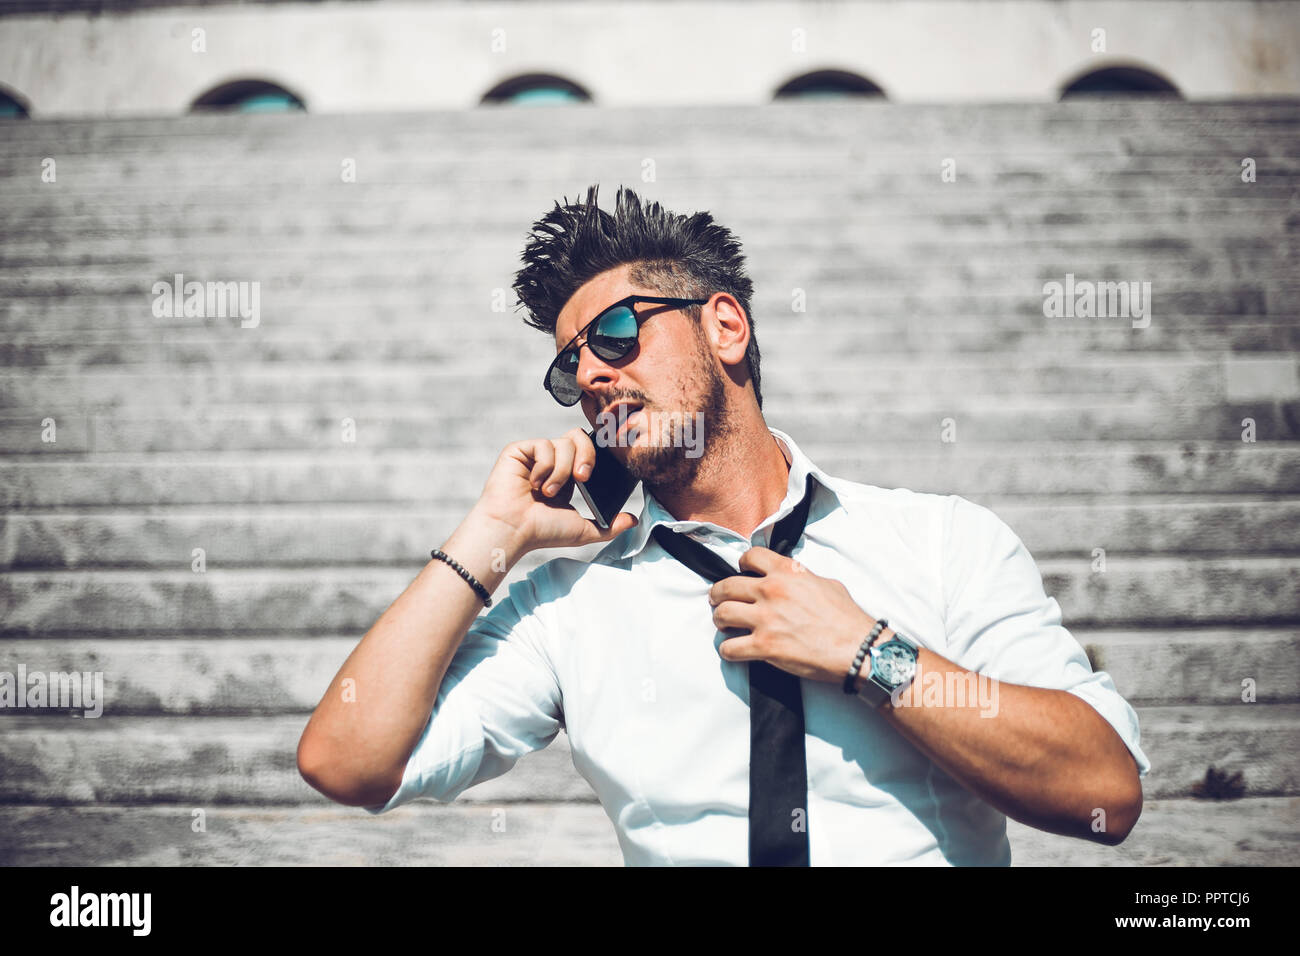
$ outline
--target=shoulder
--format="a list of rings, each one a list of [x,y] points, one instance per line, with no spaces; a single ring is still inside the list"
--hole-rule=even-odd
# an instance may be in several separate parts
[[[1023,545],[1015,531],[990,508],[973,502],[961,496],[951,495],[946,497],[944,520],[945,524],[945,549],[952,552],[971,552],[985,555],[991,551],[1003,556],[1021,549]]]
[[[949,520],[956,496],[916,491],[901,487],[889,488],[828,476],[826,484],[850,518],[865,522],[874,529],[890,528],[911,539],[921,532],[937,537],[945,523]]]
[[[889,488],[830,477],[827,484],[856,526],[867,528],[874,535],[892,534],[920,553],[924,549],[932,562],[969,567],[1005,560],[1024,546],[1012,528],[991,509],[956,494],[924,492],[901,487]]]

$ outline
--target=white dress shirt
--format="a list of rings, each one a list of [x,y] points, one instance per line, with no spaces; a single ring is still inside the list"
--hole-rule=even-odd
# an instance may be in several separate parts
[[[627,864],[747,864],[750,726],[748,664],[722,660],[707,594],[712,584],[665,553],[649,534],[655,524],[688,533],[736,566],[744,550],[767,545],[772,528],[801,498],[809,472],[816,478],[805,534],[790,555],[818,575],[840,580],[867,613],[964,668],[1008,682],[1070,691],[1092,705],[1124,740],[1144,777],[1151,767],[1140,748],[1137,716],[1104,671],[1093,672],[1083,649],[1062,625],[1059,605],[1045,594],[1037,567],[1021,540],[991,511],[959,497],[882,488],[827,476],[783,432],[772,428],[790,464],[786,497],[749,539],[709,522],[677,521],[647,492],[638,525],[620,534],[589,562],[559,557],[533,570],[472,624],[442,683],[430,721],[409,758],[400,788],[376,814],[423,796],[447,803],[473,785],[504,773],[523,755],[548,745],[565,728],[576,768],[592,787],[614,826]],[[907,864],[1006,865],[1011,861],[1004,816],[940,769],[860,698],[842,693],[842,684],[803,680],[809,801],[807,820],[812,865]]]

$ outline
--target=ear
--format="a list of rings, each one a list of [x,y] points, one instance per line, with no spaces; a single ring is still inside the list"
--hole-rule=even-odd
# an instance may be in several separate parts
[[[712,305],[713,320],[710,322],[703,316],[714,348],[721,362],[728,366],[739,366],[743,364],[750,337],[749,320],[744,310],[735,298],[725,293],[719,293],[714,299]]]

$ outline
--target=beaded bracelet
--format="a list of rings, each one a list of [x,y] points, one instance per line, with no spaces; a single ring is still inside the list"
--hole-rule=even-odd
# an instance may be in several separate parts
[[[845,679],[843,690],[845,694],[854,694],[856,682],[859,672],[867,656],[871,645],[889,624],[884,618],[878,620],[869,635],[861,645],[855,657],[851,668]]]
[[[466,581],[482,600],[485,607],[491,608],[492,601],[488,592],[484,587],[475,577],[456,561],[440,549],[434,549],[430,552],[432,558],[444,561],[448,564]]]

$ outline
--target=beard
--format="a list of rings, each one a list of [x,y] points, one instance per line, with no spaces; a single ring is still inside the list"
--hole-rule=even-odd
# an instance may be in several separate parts
[[[634,443],[628,447],[625,464],[628,471],[652,493],[658,488],[676,488],[693,484],[710,450],[725,446],[727,437],[732,430],[726,402],[724,381],[714,364],[712,355],[698,338],[691,389],[698,397],[699,408],[672,414],[653,414],[647,409],[647,427],[656,427],[659,434],[648,434],[646,445]],[[679,437],[690,441],[675,441]]]

